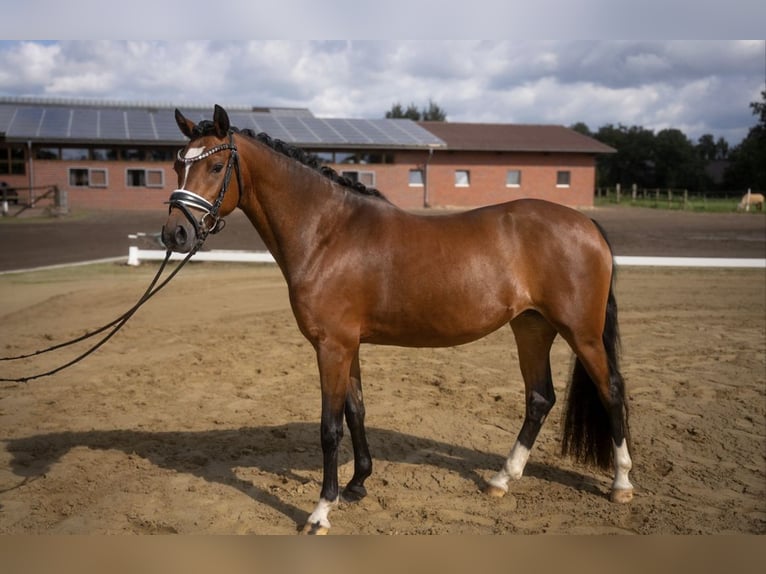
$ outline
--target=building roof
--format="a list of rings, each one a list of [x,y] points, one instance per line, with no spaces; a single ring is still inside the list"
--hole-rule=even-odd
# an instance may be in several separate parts
[[[575,153],[615,153],[615,149],[596,140],[563,126],[555,125],[503,124],[436,122],[419,122],[419,125],[444,141],[448,150],[473,151],[540,152]]]
[[[347,147],[352,148],[422,149],[435,148],[464,151],[554,152],[562,153],[614,153],[613,148],[563,126],[440,122],[414,122],[408,119],[363,119],[317,118],[307,108],[226,106],[231,123],[239,128],[268,133],[272,137],[297,146],[314,149]],[[49,144],[94,145],[179,145],[185,141],[175,122],[174,111],[177,106],[188,118],[196,121],[211,118],[213,106],[148,102],[101,101],[77,99],[21,98],[0,97],[0,140]]]
[[[0,140],[42,143],[77,144],[177,145],[185,140],[174,120],[174,110],[177,106],[187,117],[195,121],[212,118],[213,106],[183,105],[102,101],[37,99],[28,98],[0,98]],[[445,145],[440,139],[411,120],[401,119],[367,119],[317,118],[306,108],[289,108],[226,106],[231,123],[239,128],[263,132],[291,144],[315,149],[341,147],[418,149]]]

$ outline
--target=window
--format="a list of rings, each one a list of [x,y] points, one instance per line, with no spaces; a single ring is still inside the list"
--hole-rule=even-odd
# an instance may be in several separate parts
[[[124,161],[147,161],[147,154],[146,150],[137,148],[127,148],[122,150],[122,155],[121,159]]]
[[[129,187],[149,187],[160,188],[164,187],[164,171],[157,169],[126,169],[126,185]]]
[[[51,147],[47,147],[43,148],[38,148],[36,151],[35,158],[41,160],[57,160],[61,159],[61,152],[59,148]]]
[[[389,164],[394,163],[394,155],[390,153],[356,152],[352,151],[332,150],[322,150],[309,152],[316,156],[325,163],[342,164]]]
[[[148,160],[151,161],[160,161],[164,162],[169,161],[174,161],[175,157],[175,150],[168,148],[164,148],[160,149],[153,149],[149,150],[148,155],[149,155]]]
[[[371,187],[375,187],[375,172],[371,171],[342,171],[341,174],[342,176],[347,178],[353,182],[357,182],[361,183],[366,186]]]
[[[468,187],[470,184],[470,174],[469,170],[455,170],[455,187]]]
[[[89,160],[89,150],[86,148],[61,148],[61,159],[66,161],[70,161]]]
[[[557,171],[556,187],[570,187],[570,175],[571,175],[570,171]]]
[[[0,174],[6,175],[7,174],[22,175],[26,173],[25,153],[23,147],[9,147],[7,148],[0,148]]]
[[[424,183],[423,170],[419,169],[410,169],[409,172],[409,187],[422,187]]]
[[[506,187],[520,187],[521,183],[521,170],[508,170],[506,180]]]
[[[69,168],[69,185],[75,187],[107,187],[107,170],[103,169],[73,168]]]
[[[108,148],[94,148],[90,150],[91,154],[91,159],[97,161],[115,161],[118,157],[118,152],[116,149]]]

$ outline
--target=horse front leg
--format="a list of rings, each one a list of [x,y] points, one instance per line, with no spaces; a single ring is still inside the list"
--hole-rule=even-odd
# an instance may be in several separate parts
[[[343,416],[348,392],[350,367],[354,354],[354,349],[332,341],[324,341],[318,345],[317,353],[320,375],[322,401],[320,430],[323,459],[323,478],[319,501],[309,517],[302,531],[305,534],[326,535],[331,527],[328,517],[330,511],[338,504],[339,498],[338,473],[338,452],[343,433]]]
[[[364,486],[364,481],[372,474],[372,461],[369,451],[364,423],[365,415],[365,409],[363,400],[359,356],[359,349],[357,348],[351,366],[349,386],[345,406],[345,418],[351,434],[354,456],[354,473],[352,478],[343,490],[342,495],[343,500],[349,502],[357,502],[366,496],[367,492]]]

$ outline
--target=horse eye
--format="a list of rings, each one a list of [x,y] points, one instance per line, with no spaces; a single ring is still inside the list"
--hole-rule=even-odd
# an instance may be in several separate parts
[[[214,173],[220,173],[222,170],[224,166],[222,163],[217,163],[213,166],[212,171]]]

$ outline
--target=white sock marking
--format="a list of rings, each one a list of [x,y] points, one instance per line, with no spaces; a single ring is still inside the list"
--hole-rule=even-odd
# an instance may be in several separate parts
[[[308,518],[306,523],[313,525],[317,523],[323,527],[329,529],[331,525],[328,518],[329,512],[338,504],[338,500],[332,501],[328,501],[322,498],[320,498],[314,510]]]
[[[506,492],[508,491],[508,482],[512,479],[516,480],[520,479],[522,475],[530,454],[530,450],[517,441],[512,448],[503,468],[489,481],[491,485],[501,489]]]
[[[633,486],[628,477],[629,472],[632,467],[632,462],[627,447],[625,439],[618,445],[613,442],[614,453],[615,475],[614,481],[612,486],[612,490],[632,490]]]

